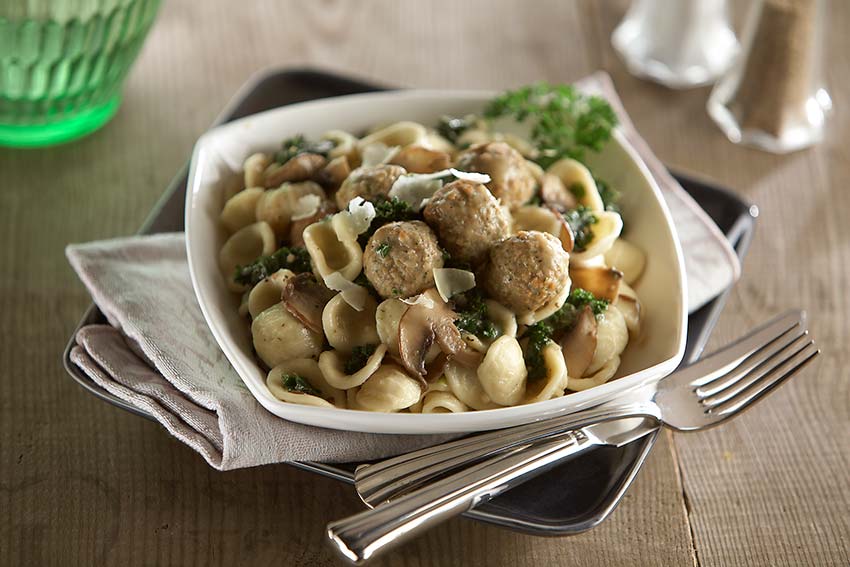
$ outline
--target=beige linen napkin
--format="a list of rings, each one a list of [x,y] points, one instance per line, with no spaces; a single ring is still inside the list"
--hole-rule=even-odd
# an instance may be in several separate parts
[[[333,430],[292,423],[270,414],[253,398],[216,343],[205,322],[192,290],[182,232],[127,238],[68,246],[67,257],[111,325],[86,326],[79,331],[70,358],[100,387],[154,416],[168,431],[201,454],[213,468],[224,470],[295,460],[312,460],[328,462],[360,461],[384,457],[433,444],[450,436],[418,435],[381,435]],[[628,121],[607,74],[601,73],[579,82],[582,89],[603,94],[620,113],[622,130],[644,159],[665,195],[685,251],[691,312],[732,284],[741,270],[736,255],[715,225],[656,159]]]

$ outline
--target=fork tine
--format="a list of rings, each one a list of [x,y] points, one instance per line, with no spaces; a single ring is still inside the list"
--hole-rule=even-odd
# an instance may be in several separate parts
[[[696,395],[701,398],[707,398],[716,396],[722,392],[726,392],[740,382],[745,382],[745,379],[761,367],[768,364],[772,359],[808,335],[808,330],[800,326],[796,327],[765,346],[763,349],[754,352],[730,372],[696,388]]]
[[[696,387],[702,386],[728,374],[741,364],[751,355],[761,350],[798,326],[805,328],[806,315],[804,311],[792,310],[766,323],[741,339],[730,345],[705,357],[700,361],[682,370],[694,379],[689,383]]]
[[[795,374],[820,353],[819,349],[814,345],[814,341],[810,341],[801,349],[780,364],[774,367],[761,379],[755,382],[734,397],[718,405],[707,409],[706,413],[712,416],[720,417],[719,422],[738,413],[751,405],[769,393]]]

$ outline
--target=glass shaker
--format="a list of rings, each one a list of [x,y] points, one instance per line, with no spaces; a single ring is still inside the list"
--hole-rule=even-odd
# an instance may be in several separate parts
[[[712,83],[728,69],[738,51],[738,42],[730,25],[726,0],[634,0],[627,14],[612,34],[611,41],[632,74],[652,80],[671,88],[690,88]]]
[[[774,153],[790,152],[812,145],[822,139],[825,117],[833,104],[822,82],[823,47],[826,0],[759,0],[749,14],[744,34],[744,52],[741,58],[719,82],[711,93],[707,106],[708,113],[732,142],[746,144]]]

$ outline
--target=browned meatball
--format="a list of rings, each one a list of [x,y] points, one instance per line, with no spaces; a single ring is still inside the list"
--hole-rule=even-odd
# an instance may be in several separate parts
[[[343,182],[336,194],[337,205],[341,210],[346,208],[350,200],[358,196],[368,200],[380,195],[387,195],[395,181],[407,171],[403,167],[396,165],[381,165],[374,167],[361,167],[354,170]]]
[[[559,240],[550,234],[536,231],[520,231],[515,235],[496,244],[490,251],[490,261],[484,273],[483,286],[491,296],[517,313],[525,313],[535,311],[557,296],[569,283],[568,264],[569,256],[564,250]]]
[[[439,236],[440,240],[454,259],[476,265],[484,262],[491,246],[509,235],[509,222],[508,215],[496,199],[485,186],[466,180],[458,180],[446,185],[436,192],[425,207],[423,212],[426,222],[434,228]]]
[[[435,285],[432,269],[443,267],[443,256],[436,237],[426,224],[420,221],[389,223],[378,229],[368,241],[364,254],[364,270],[366,277],[379,294],[384,298],[413,296]]]
[[[487,186],[497,199],[511,210],[516,209],[531,199],[535,189],[536,182],[523,157],[520,153],[504,142],[492,142],[484,144],[476,144],[458,156],[456,167],[460,170],[484,173],[490,175],[491,179]]]

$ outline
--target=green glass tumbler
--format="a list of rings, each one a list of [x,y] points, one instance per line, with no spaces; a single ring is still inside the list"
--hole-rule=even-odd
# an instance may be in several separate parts
[[[122,84],[143,43],[156,15],[161,0],[0,0],[0,145],[14,147],[40,147],[69,141],[89,134],[105,124],[115,113],[120,105]]]

